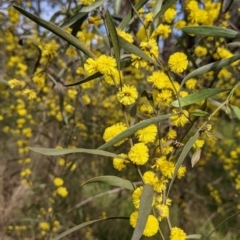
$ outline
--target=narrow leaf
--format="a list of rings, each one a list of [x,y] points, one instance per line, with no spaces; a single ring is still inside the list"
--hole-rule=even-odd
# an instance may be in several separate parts
[[[137,223],[132,236],[131,240],[139,240],[141,237],[147,222],[149,215],[151,211],[153,196],[154,192],[153,187],[152,185],[147,185],[147,184],[143,186],[143,189],[142,194],[140,200],[140,205],[138,214]]]
[[[114,7],[113,5],[114,9],[114,15],[117,16],[118,16],[120,8],[122,1],[123,0],[114,0],[113,3]]]
[[[66,20],[60,27],[62,28],[66,28],[72,25],[80,19],[81,19],[85,18],[88,13],[86,12],[79,12],[77,13],[73,16]]]
[[[155,17],[160,11],[162,7],[163,0],[160,0],[156,1],[153,7],[152,13],[153,11],[153,15],[154,19]]]
[[[83,223],[76,226],[67,230],[54,238],[51,240],[57,240],[61,239],[66,236],[82,228],[92,224],[98,222],[114,219],[128,219],[126,220],[130,219],[126,217],[109,217],[109,218],[94,220]]]
[[[123,132],[118,135],[109,141],[98,148],[99,150],[103,150],[107,148],[112,146],[122,140],[130,136],[136,132],[138,130],[142,128],[146,127],[151,124],[159,122],[164,120],[169,119],[169,117],[173,116],[175,114],[166,114],[168,115],[164,115],[155,117],[145,120],[142,121],[136,124],[131,127],[130,127]]]
[[[240,47],[240,42],[239,41],[237,42],[233,42],[226,44],[230,47]]]
[[[179,169],[189,152],[191,148],[199,136],[199,132],[197,131],[188,141],[184,146],[180,155],[175,166],[175,167],[174,171],[173,176],[169,185],[168,191],[167,192],[167,196],[168,196],[171,189],[173,183],[177,175],[177,173]]]
[[[15,5],[13,5],[13,7],[27,17],[41,26],[56,34],[58,36],[65,40],[69,43],[76,47],[76,48],[80,50],[88,56],[92,58],[95,58],[95,55],[82,43],[75,37],[70,34],[52,23],[44,20],[34,15]]]
[[[184,78],[181,83],[181,88],[188,79],[193,78],[211,71],[220,69],[240,59],[240,55],[235,55],[229,58],[217,61],[213,63],[208,64],[197,69],[193,71]]]
[[[119,27],[122,31],[128,24],[135,15],[136,14],[134,10],[132,8],[124,18],[120,24]],[[134,8],[137,12],[140,8],[142,8],[144,4],[148,2],[150,0],[142,0],[138,1],[134,7]]]
[[[131,54],[134,54],[142,58],[151,63],[157,64],[155,62],[155,61],[142,51],[141,49],[134,45],[122,38],[123,37],[118,36],[120,45],[122,48]]]
[[[192,235],[188,235],[187,234],[186,239],[201,239],[202,237],[202,235],[200,234],[190,234]]]
[[[77,6],[78,9],[80,6],[80,11],[79,11],[73,16],[66,20],[61,26],[61,28],[65,28],[70,26],[76,22],[80,19],[85,18],[88,14],[89,12],[94,10],[100,6],[105,2],[108,0],[99,0],[95,2],[92,5],[83,7],[81,5]],[[76,7],[75,8],[71,11],[76,11]]]
[[[120,54],[119,41],[117,33],[116,28],[110,14],[108,10],[107,9],[106,16],[106,23],[107,27],[110,37],[112,46],[114,50],[114,53],[117,64],[118,70],[120,70]]]
[[[208,115],[209,113],[205,111],[202,111],[201,109],[197,109],[192,112],[190,114],[194,116],[202,117]]]
[[[89,76],[84,79],[74,83],[63,85],[66,87],[74,86],[82,84],[95,79],[102,76],[103,75],[99,72],[98,72],[96,73],[95,73]]]
[[[158,12],[154,18],[154,20],[158,18],[164,14],[166,10],[172,6],[177,0],[170,0],[166,1],[166,2],[162,7],[160,11]]]
[[[222,92],[228,91],[230,90],[214,89],[213,89],[209,88],[211,89],[206,89],[199,91],[201,92],[191,94],[185,97],[179,99],[182,107],[190,105],[206,99],[207,98],[211,96],[216,95]],[[179,102],[176,100],[172,102],[171,105],[175,107],[179,107]]]
[[[4,80],[5,79],[0,79],[0,84],[2,84],[8,86],[9,86],[8,81]]]
[[[47,148],[29,147],[29,149],[35,152],[43,154],[43,155],[56,156],[73,153],[85,153],[94,155],[98,155],[110,157],[115,158],[115,157],[120,158],[124,158],[116,154],[109,152],[100,150],[90,149],[77,148],[73,149],[61,149]]]
[[[131,190],[133,190],[135,189],[135,185],[131,182],[129,180],[123,179],[119,177],[115,176],[100,176],[91,179],[85,182],[80,186],[82,186],[89,183],[98,182],[105,183],[110,185],[119,187]]]
[[[236,117],[240,120],[240,111],[239,107],[233,106],[235,105],[230,105],[230,106],[232,109]]]
[[[211,36],[216,37],[235,38],[240,38],[240,34],[237,32],[233,30],[219,27],[211,26],[206,26],[202,25],[200,26],[187,26],[182,28],[183,31],[189,34],[193,34],[203,36],[207,36],[207,37]]]
[[[109,0],[97,0],[97,1],[90,5],[91,6],[86,6],[81,9],[81,12],[90,12],[94,10],[100,6],[107,1]]]
[[[191,165],[193,168],[200,159],[201,155],[201,149],[199,149],[195,152],[194,153],[191,159]]]

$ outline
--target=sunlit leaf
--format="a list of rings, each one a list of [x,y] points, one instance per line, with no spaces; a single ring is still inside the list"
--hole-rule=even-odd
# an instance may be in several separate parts
[[[120,70],[120,54],[119,41],[115,26],[111,16],[108,10],[106,13],[106,22],[107,28],[109,33],[112,46],[114,50],[114,53],[117,64],[118,70]]]
[[[158,14],[159,14],[160,11],[162,7],[163,0],[160,0],[156,1],[154,5],[152,10],[153,14],[153,18],[154,17]]]
[[[30,13],[19,7],[15,5],[13,5],[14,8],[30,19],[43,27],[54,33],[58,36],[65,40],[69,43],[76,47],[76,48],[80,50],[88,56],[92,58],[95,58],[95,55],[82,43],[75,37],[70,34],[57,26],[54,24],[38,17],[37,16]]]
[[[82,186],[89,183],[97,182],[106,183],[106,184],[119,187],[131,190],[133,190],[135,189],[135,185],[131,182],[128,180],[115,176],[100,176],[91,179],[83,183]]]
[[[123,30],[128,24],[135,15],[136,13],[135,11],[131,9],[128,13],[124,18],[121,23],[120,23],[118,27]],[[135,6],[134,4],[134,9],[137,11],[144,6],[144,4],[148,2],[150,0],[141,0],[137,2]]]
[[[130,127],[123,132],[118,135],[103,145],[98,148],[99,149],[103,150],[109,147],[110,147],[135,133],[136,131],[140,129],[148,126],[151,124],[159,122],[164,120],[169,119],[169,117],[173,116],[175,114],[166,114],[168,115],[164,115],[155,117],[145,120],[142,121],[136,124],[131,127]]]
[[[140,200],[140,205],[138,214],[137,223],[132,236],[131,240],[139,240],[141,237],[146,225],[147,220],[151,211],[153,196],[154,192],[153,187],[152,185],[147,185],[147,184],[143,186],[143,189]]]
[[[103,4],[107,1],[109,0],[98,0],[96,1],[90,5],[88,6],[84,6],[81,10],[81,12],[90,12],[94,10]]]
[[[201,149],[199,149],[195,152],[194,153],[192,156],[191,161],[191,165],[193,168],[200,159],[201,155]]]
[[[240,120],[240,108],[236,106],[232,105],[229,106],[232,108],[232,109],[236,117]]]
[[[229,58],[217,61],[213,63],[208,64],[197,69],[193,71],[184,78],[181,83],[181,87],[183,86],[188,79],[193,78],[211,71],[217,70],[229,65],[234,62],[240,59],[240,55],[235,55]]]
[[[2,84],[8,86],[9,86],[8,81],[4,80],[5,79],[0,79],[0,84]]]
[[[200,234],[190,234],[192,235],[188,235],[187,234],[186,239],[201,239],[202,237],[202,235]]]
[[[167,192],[167,196],[168,196],[171,189],[173,183],[177,175],[177,173],[179,169],[189,152],[195,142],[198,138],[199,136],[199,132],[197,131],[188,141],[184,146],[180,155],[176,163],[174,171],[173,176],[169,185],[168,191]]]
[[[113,3],[114,14],[116,17],[119,13],[122,1],[123,0],[114,0]]]
[[[233,42],[226,44],[230,47],[240,47],[240,42],[239,41],[237,42]]]
[[[53,238],[52,240],[57,240],[61,239],[66,236],[84,227],[91,225],[91,224],[103,221],[105,221],[113,219],[122,219],[127,220],[130,218],[124,217],[109,217],[109,218],[94,220],[83,223],[76,226],[65,231],[59,235]]]
[[[123,158],[122,157],[116,154],[109,152],[100,150],[90,149],[77,148],[73,149],[63,149],[47,148],[29,147],[29,149],[35,152],[43,154],[43,155],[56,156],[67,154],[76,153],[83,153],[95,155],[99,155],[109,157],[115,158],[115,157],[119,158]]]
[[[180,103],[182,107],[190,105],[206,99],[207,98],[218,94],[222,92],[229,91],[231,90],[214,89],[205,89],[200,91],[199,92],[188,95],[185,97],[179,99]],[[179,102],[176,100],[172,102],[171,105],[175,107],[179,107]]]
[[[208,115],[209,113],[205,111],[202,111],[201,109],[197,109],[193,111],[189,114],[196,116],[201,117]]]
[[[188,26],[181,28],[181,30],[189,34],[192,34],[197,35],[211,37],[209,36],[216,37],[235,38],[240,38],[240,34],[237,32],[233,30],[225,28],[212,26],[206,26],[203,25],[199,26]]]
[[[85,17],[89,14],[86,12],[79,12],[77,13],[73,16],[66,20],[60,27],[62,28],[66,28],[72,25],[80,19],[86,18]]]

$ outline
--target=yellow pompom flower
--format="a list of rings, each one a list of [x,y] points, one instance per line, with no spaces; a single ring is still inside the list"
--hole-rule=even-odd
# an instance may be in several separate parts
[[[105,129],[103,136],[103,139],[107,142],[111,140],[112,138],[116,136],[122,132],[127,129],[126,124],[122,122],[120,122]],[[122,144],[123,142],[127,140],[126,138],[125,140],[123,140],[115,144],[114,146],[118,146]]]
[[[153,75],[150,75],[147,79],[148,82],[152,83],[154,87],[158,88],[160,90],[164,88],[170,88],[171,90],[172,86],[171,83],[167,75],[162,71],[156,71],[151,74]]]
[[[50,224],[47,222],[40,222],[39,227],[43,230],[47,231],[50,230]]]
[[[84,66],[84,68],[87,74],[90,75],[96,73],[98,70],[98,66],[97,62],[93,59],[92,58],[88,58],[85,63]]]
[[[180,73],[187,69],[188,64],[188,60],[186,55],[185,54],[180,52],[177,52],[173,54],[169,57],[168,63],[169,67],[170,68],[172,72],[176,73]]]
[[[171,124],[172,126],[181,127],[179,126],[183,127],[188,122],[188,118],[186,118],[190,115],[189,114],[186,110],[183,110],[183,113],[179,113],[175,115],[170,117]],[[177,110],[175,109],[173,109],[173,113],[177,113]]]
[[[66,187],[65,187],[59,186],[61,187],[58,187],[56,191],[57,191],[57,194],[64,198],[68,195],[68,192]]]
[[[130,105],[134,103],[138,97],[138,93],[136,88],[137,87],[133,86],[124,85],[121,90],[117,93],[117,98],[121,104],[122,103],[124,105]]]
[[[195,149],[199,149],[202,148],[205,142],[204,140],[198,139],[197,139],[193,145],[193,146]]]
[[[117,34],[121,37],[127,41],[131,43],[133,43],[134,40],[132,35],[128,33],[127,33],[124,31],[118,28],[115,30],[117,30]]]
[[[132,198],[133,204],[135,207],[135,208],[139,209],[140,204],[140,200],[142,193],[143,187],[141,186],[139,187],[137,187],[134,191],[132,195]]]
[[[177,227],[173,227],[171,230],[170,240],[185,240],[186,238],[186,233],[181,229]]]
[[[207,48],[201,46],[197,46],[194,50],[194,54],[195,53],[197,57],[203,57],[207,55]]]
[[[109,75],[110,73],[111,75],[113,71],[116,70],[116,65],[117,67],[116,61],[113,57],[105,55],[102,55],[97,59],[96,63],[97,61],[97,69],[100,73]]]
[[[164,20],[168,23],[170,24],[174,19],[176,15],[176,10],[173,8],[169,8],[165,11],[164,16]]]
[[[159,223],[155,216],[151,215],[149,215],[147,221],[145,228],[143,232],[143,235],[149,237],[154,236],[158,231],[159,227]],[[138,212],[136,211],[130,215],[130,224],[134,229],[136,226],[138,216]]]
[[[180,166],[180,167],[177,173],[177,178],[179,179],[183,177],[185,175],[186,171],[186,167],[184,166]]]
[[[127,161],[121,158],[114,158],[113,161],[113,167],[119,171],[121,171],[126,168],[126,164],[130,162],[128,161]],[[122,156],[121,157],[127,158],[127,155],[123,153],[118,155]]]
[[[12,79],[8,81],[8,83],[11,89],[17,88],[21,88],[24,87],[25,83],[24,85],[24,82],[22,82],[16,79]]]
[[[55,180],[53,181],[55,186],[57,186],[58,187],[63,185],[64,183],[63,179],[57,177],[53,179]]]
[[[142,129],[138,130],[135,134],[140,142],[147,143],[154,142],[156,137],[157,132],[157,128],[156,125],[152,124]]]
[[[191,90],[195,89],[196,88],[197,80],[198,79],[192,78],[188,80],[187,80],[185,84],[187,86],[185,87]]]
[[[135,164],[139,165],[143,165],[148,161],[149,155],[149,151],[147,147],[144,143],[137,143],[132,146],[128,154],[129,159]]]
[[[104,76],[104,80],[107,84],[112,85],[119,85],[120,81],[120,77],[122,77],[122,74],[120,73],[119,72],[117,69],[113,69],[111,74],[109,75],[105,74]]]
[[[35,91],[30,89],[25,89],[24,91],[23,89],[22,95],[26,97],[30,100],[35,99],[37,96]]]
[[[148,172],[145,172],[143,176],[143,180],[145,184],[154,185],[158,182],[158,178],[156,174],[155,173],[151,171],[146,171]]]
[[[140,43],[140,47],[145,53],[151,57],[153,57],[157,58],[159,53],[159,51],[158,46],[156,40],[152,39],[148,40],[150,41],[143,41]]]
[[[170,105],[173,100],[172,93],[173,93],[172,91],[167,89],[163,89],[162,91],[158,93],[155,100],[155,104],[156,104],[160,103],[162,106],[166,106],[166,107],[170,106]]]
[[[160,221],[165,218],[169,216],[169,207],[165,204],[159,204],[154,207],[156,208],[158,215],[158,220]]]
[[[177,133],[176,130],[172,129],[169,129],[168,133],[167,134],[167,138],[170,139],[175,139],[177,137]]]
[[[89,6],[93,4],[96,0],[80,0],[80,2],[84,5]]]
[[[158,36],[162,36],[165,39],[169,37],[169,35],[171,32],[172,31],[170,26],[165,24],[160,24],[154,31],[152,35],[154,37]]]
[[[173,162],[167,161],[166,157],[164,156],[163,156],[158,159],[157,159],[156,163],[156,167],[157,171],[160,171],[164,177],[166,177],[170,179],[171,178],[172,178],[174,172],[175,166]]]

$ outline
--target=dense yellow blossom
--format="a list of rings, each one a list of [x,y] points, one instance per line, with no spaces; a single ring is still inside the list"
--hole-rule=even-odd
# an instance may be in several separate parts
[[[61,186],[59,187],[58,187],[56,191],[57,191],[57,194],[64,198],[68,195],[68,192],[66,187]]]
[[[173,54],[169,57],[168,64],[168,65],[171,71],[175,73],[180,73],[187,69],[188,64],[188,60],[186,55],[185,54],[180,52],[177,52]]]
[[[120,122],[105,129],[103,136],[103,139],[107,142],[111,140],[112,138],[116,136],[122,132],[127,129],[126,124],[121,122]],[[118,146],[122,144],[122,143],[127,139],[123,140],[114,145],[114,146]]]
[[[63,179],[61,178],[56,177],[55,179],[54,177],[54,185],[58,187],[63,185],[64,183]]]
[[[138,143],[134,145],[133,145],[130,150],[128,154],[129,159],[134,163],[138,165],[143,165],[148,161],[149,155],[149,151],[147,147],[144,143]]]
[[[159,227],[159,223],[155,216],[151,215],[149,215],[144,231],[143,230],[143,235],[149,237],[154,236],[158,231]],[[136,211],[130,215],[130,223],[133,228],[137,227],[136,226],[138,216],[138,212]]]
[[[186,240],[186,236],[187,236],[185,232],[181,229],[177,227],[173,227],[171,230],[170,240]]]
[[[119,171],[121,171],[126,168],[126,164],[130,162],[126,160],[125,160],[122,158],[114,158],[113,160],[113,164],[114,168],[118,170]],[[127,155],[123,153],[118,155],[122,156],[121,157],[127,158]]]
[[[142,129],[138,130],[135,134],[140,142],[147,143],[154,142],[156,137],[157,132],[157,128],[156,125],[152,124]]]
[[[117,98],[121,104],[122,103],[124,105],[129,105],[133,104],[136,100],[138,96],[138,94],[137,90],[135,86],[124,85],[121,90],[117,93]]]

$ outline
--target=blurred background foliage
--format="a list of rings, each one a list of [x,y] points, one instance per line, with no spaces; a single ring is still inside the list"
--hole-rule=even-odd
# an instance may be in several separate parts
[[[115,95],[116,89],[101,77],[83,84],[71,87],[64,86],[81,80],[86,77],[83,66],[86,56],[63,40],[28,19],[15,10],[8,1],[1,1],[0,18],[1,25],[0,30],[0,126],[1,143],[0,148],[0,214],[3,218],[0,222],[0,239],[51,239],[63,231],[85,221],[117,216],[128,217],[133,210],[131,199],[131,191],[110,187],[105,184],[93,183],[80,187],[88,179],[102,175],[116,175],[135,182],[139,181],[134,167],[119,173],[112,165],[112,159],[99,156],[76,154],[66,155],[59,157],[45,156],[29,151],[28,146],[56,148],[87,148],[96,149],[104,143],[102,136],[105,128],[125,119],[122,108]],[[212,121],[214,137],[203,135],[205,141],[199,163],[192,169],[190,162],[192,151],[185,162],[187,169],[186,176],[174,184],[170,196],[172,203],[170,213],[173,224],[186,229],[188,233],[200,233],[206,236],[227,218],[239,212],[240,208],[240,144],[240,121],[225,109],[217,114]],[[189,17],[185,6],[191,1],[179,1],[171,7],[178,12],[171,21],[166,15],[160,17],[158,23],[162,23],[171,30],[159,39],[162,62],[166,62],[169,54],[182,49],[194,58],[195,64],[199,67],[239,52],[239,46],[229,46],[229,39],[219,38],[201,38],[184,34],[180,31],[181,26],[203,24],[196,16],[196,23]],[[123,17],[129,12],[134,1],[121,1],[118,12],[114,12],[114,1],[108,1],[96,11],[91,12],[74,24],[64,29],[78,38],[96,55],[110,54],[104,23],[101,18],[105,10],[109,9],[117,26]],[[54,1],[16,1],[23,9],[60,26],[79,11],[83,5],[78,0]],[[86,227],[63,239],[130,239],[133,231],[127,219],[116,219],[103,221]],[[210,25],[232,28],[238,32],[240,28],[239,1],[197,1],[203,10],[210,11],[210,4],[221,4],[221,11]],[[220,70],[198,77],[197,89],[212,87],[224,89],[232,88],[239,79],[239,64],[228,66]],[[240,216],[236,215],[225,222],[207,239],[240,239]],[[123,69],[124,82],[135,85],[140,93],[149,88],[149,84],[145,81],[148,71],[128,66]],[[134,36],[134,44],[138,44],[143,38],[140,18],[135,18],[128,27],[128,32]],[[155,1],[149,1],[142,10],[141,15],[143,19],[152,9]],[[234,95],[231,104],[240,107],[240,89]],[[112,147],[108,151],[119,153],[126,151],[128,144],[124,144],[116,150]],[[63,188],[59,190],[54,181],[58,177],[64,181]],[[203,45],[206,54],[201,55],[196,48]],[[206,110],[210,113],[217,107],[213,102]],[[21,82],[20,86],[10,84],[14,78]],[[167,232],[166,222],[161,222],[162,232]],[[149,103],[143,96],[139,101],[140,105]],[[179,128],[179,135],[183,136],[187,128]],[[138,120],[143,119],[150,116],[139,113]],[[175,80],[180,83],[183,75],[178,75]],[[223,101],[226,94],[218,98],[219,102]],[[219,49],[221,56],[215,57]],[[29,88],[34,92],[23,92]],[[203,122],[200,117],[197,124]],[[157,236],[151,239],[161,239]]]

